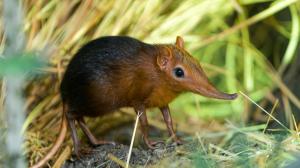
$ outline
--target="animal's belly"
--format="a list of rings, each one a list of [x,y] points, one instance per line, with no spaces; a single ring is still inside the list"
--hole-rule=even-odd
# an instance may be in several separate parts
[[[144,103],[146,107],[163,107],[169,104],[173,99],[177,97],[177,94],[173,93],[168,94],[158,93],[153,93],[155,94],[151,94],[146,100],[145,103]]]
[[[112,108],[111,106],[105,105],[101,106],[97,106],[90,104],[84,104],[86,105],[81,104],[81,106],[77,106],[75,109],[70,111],[74,117],[93,117],[102,116],[113,112],[117,110],[119,108]]]

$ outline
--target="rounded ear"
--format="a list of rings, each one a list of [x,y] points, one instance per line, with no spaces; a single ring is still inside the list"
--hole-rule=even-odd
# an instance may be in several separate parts
[[[161,70],[165,70],[166,69],[169,62],[171,61],[172,57],[172,52],[170,48],[166,46],[162,46],[160,49],[159,54],[157,57],[157,63]]]
[[[180,48],[184,48],[184,41],[182,37],[181,36],[177,36],[176,41],[176,46]]]

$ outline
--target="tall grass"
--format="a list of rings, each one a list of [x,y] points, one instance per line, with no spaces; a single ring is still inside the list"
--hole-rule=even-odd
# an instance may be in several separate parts
[[[186,43],[186,49],[199,60],[211,80],[221,91],[236,92],[241,90],[251,97],[255,102],[269,102],[273,105],[276,100],[272,91],[278,88],[286,98],[285,105],[288,114],[288,104],[292,103],[300,109],[300,101],[283,82],[281,76],[295,58],[296,52],[299,45],[299,0],[278,0],[274,1],[268,0],[188,0],[184,1],[176,0],[147,0],[143,1],[135,0],[67,0],[63,1],[55,0],[46,1],[24,0],[22,2],[25,13],[24,30],[27,36],[26,50],[35,51],[48,61],[47,66],[38,70],[39,75],[30,77],[26,89],[26,103],[27,117],[23,127],[26,137],[26,147],[30,165],[44,155],[55,137],[60,124],[61,108],[58,87],[66,66],[76,51],[84,44],[92,39],[102,36],[111,35],[128,35],[149,43],[174,43],[177,35],[181,35]],[[187,133],[199,132],[199,127],[203,129],[224,131],[220,122],[213,122],[213,127],[208,126],[202,120],[217,119],[223,121],[228,118],[237,121],[248,121],[253,111],[252,104],[241,97],[237,100],[230,102],[212,100],[188,93],[181,96],[172,103],[171,107],[178,129]],[[1,17],[0,32],[0,52],[4,50],[6,37],[3,32],[3,17]],[[151,123],[156,126],[164,125],[155,112],[149,114]],[[278,38],[268,37],[268,31],[274,32]],[[279,14],[285,14],[287,20],[280,20]],[[64,147],[62,153],[69,155],[69,149]],[[277,45],[281,52],[276,52],[274,47],[265,47]],[[5,97],[1,92],[1,103]],[[267,122],[268,116],[262,119]],[[98,124],[93,122],[92,127]],[[252,9],[256,7],[260,10]]]

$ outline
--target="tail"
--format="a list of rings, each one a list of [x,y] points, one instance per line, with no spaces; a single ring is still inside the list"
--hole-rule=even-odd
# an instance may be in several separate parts
[[[56,141],[51,149],[44,158],[31,167],[32,168],[39,168],[41,167],[49,161],[55,154],[58,150],[59,148],[62,144],[65,138],[67,131],[67,123],[65,109],[64,104],[63,109],[63,113],[61,126],[60,131],[60,133]]]

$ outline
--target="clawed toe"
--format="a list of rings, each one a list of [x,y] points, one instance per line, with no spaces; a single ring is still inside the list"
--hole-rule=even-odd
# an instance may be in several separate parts
[[[80,150],[74,150],[74,154],[75,154],[77,158],[83,158],[84,156],[92,153],[92,149],[88,148],[80,148]]]
[[[165,144],[164,141],[152,141],[149,140],[145,141],[145,142],[148,148],[152,149],[156,149],[160,147],[159,146],[158,144]]]
[[[115,146],[117,144],[115,142],[111,141],[97,141],[91,144],[94,146],[98,146],[107,144]]]
[[[183,145],[184,143],[181,139],[177,138],[175,138],[174,143],[177,145]]]

